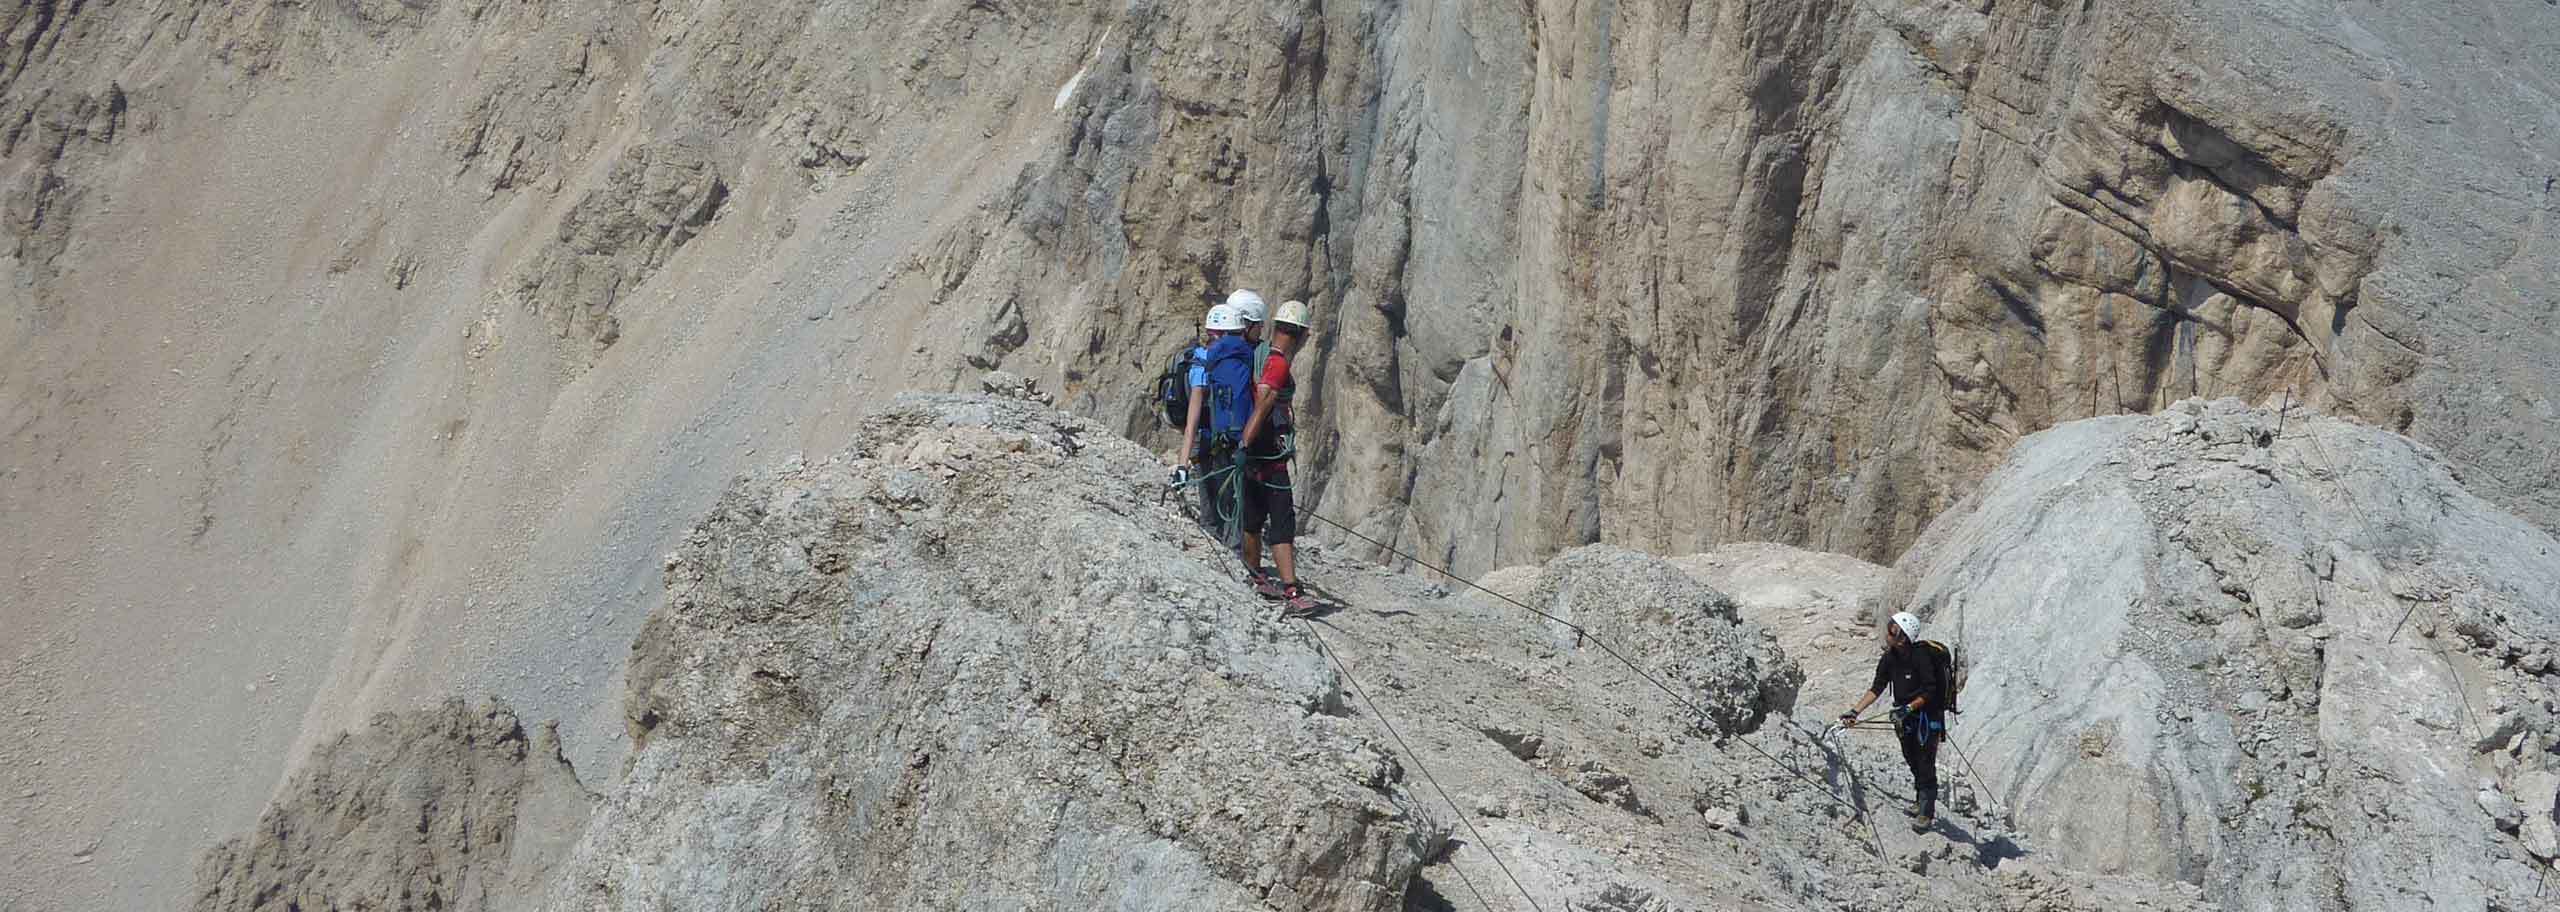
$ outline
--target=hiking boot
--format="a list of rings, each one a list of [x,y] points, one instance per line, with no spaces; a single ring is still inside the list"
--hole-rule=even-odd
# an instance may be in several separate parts
[[[1908,815],[1911,827],[1914,832],[1926,832],[1932,828],[1935,820],[1934,809],[1934,794],[1923,792]]]
[[[1289,597],[1292,586],[1284,586],[1277,577],[1269,574],[1257,574],[1251,582],[1258,596],[1266,600],[1283,600]]]
[[[1306,594],[1298,584],[1287,584],[1283,590],[1284,603],[1283,616],[1310,614],[1318,608],[1318,603],[1313,597]]]

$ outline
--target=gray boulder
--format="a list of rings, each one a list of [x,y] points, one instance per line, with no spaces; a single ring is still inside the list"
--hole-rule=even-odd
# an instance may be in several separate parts
[[[1736,602],[1665,560],[1614,546],[1590,545],[1558,556],[1543,567],[1526,603],[1596,635],[1590,640],[1563,624],[1551,624],[1550,636],[1562,646],[1588,650],[1595,661],[1614,665],[1614,659],[1600,654],[1602,641],[1631,654],[1624,656],[1696,706],[1697,711],[1657,701],[1653,711],[1669,728],[1716,737],[1755,731],[1769,712],[1791,710],[1804,675],[1762,628],[1740,624]]]
[[[2072,866],[2197,881],[2233,908],[2402,909],[2427,901],[2470,907],[2532,895],[2526,847],[2495,829],[2477,798],[2477,768],[2527,780],[2555,763],[2548,753],[2520,750],[2523,734],[2487,743],[2499,715],[2540,720],[2559,699],[2552,677],[2524,672],[2518,659],[2560,635],[2560,542],[2470,494],[2432,450],[2392,434],[2300,411],[2287,415],[2226,401],[2184,401],[2162,416],[2079,421],[2025,439],[2001,470],[1935,525],[1899,566],[1888,600],[1920,613],[1963,652],[1973,672],[1955,739],[2006,793],[2031,838]]]

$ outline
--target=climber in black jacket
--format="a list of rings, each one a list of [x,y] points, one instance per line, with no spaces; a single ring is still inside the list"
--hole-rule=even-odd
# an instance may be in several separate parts
[[[1951,706],[1952,661],[1944,647],[1921,640],[1919,618],[1905,611],[1893,615],[1886,631],[1887,648],[1879,659],[1871,686],[1851,710],[1841,715],[1842,724],[1855,724],[1862,712],[1884,692],[1889,681],[1895,704],[1892,713],[1904,758],[1913,775],[1916,801],[1909,814],[1914,832],[1925,831],[1934,825],[1934,807],[1937,790],[1936,753],[1945,731],[1945,710]]]

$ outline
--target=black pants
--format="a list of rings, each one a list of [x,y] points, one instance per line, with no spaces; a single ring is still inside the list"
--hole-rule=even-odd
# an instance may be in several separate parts
[[[1266,546],[1293,543],[1297,529],[1292,490],[1286,466],[1273,467],[1260,477],[1249,475],[1242,479],[1244,491],[1239,527],[1246,534],[1259,535]]]
[[[1226,493],[1227,478],[1220,478],[1196,483],[1200,496],[1200,510],[1198,515],[1201,525],[1212,533],[1223,535],[1228,528],[1228,497]]]
[[[1934,712],[1911,713],[1898,728],[1897,733],[1903,757],[1912,772],[1917,797],[1924,801],[1935,798],[1938,787],[1936,760],[1939,744],[1943,739],[1943,724]]]

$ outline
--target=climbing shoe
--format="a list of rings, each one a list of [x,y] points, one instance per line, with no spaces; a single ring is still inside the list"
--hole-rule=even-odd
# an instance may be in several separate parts
[[[1289,591],[1292,587],[1285,586],[1276,576],[1265,573],[1257,573],[1251,582],[1257,594],[1265,600],[1283,600],[1289,597]]]

